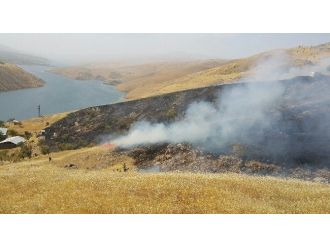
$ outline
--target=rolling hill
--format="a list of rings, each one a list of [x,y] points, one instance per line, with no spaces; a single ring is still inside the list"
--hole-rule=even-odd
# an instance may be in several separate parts
[[[36,158],[18,163],[0,166],[0,213],[141,213],[252,213],[330,213],[330,188],[328,184],[315,183],[290,179],[282,179],[267,177],[260,177],[235,174],[158,173],[118,172],[112,171],[111,167],[103,169],[68,169],[55,165],[64,160],[68,163],[70,159],[59,153],[52,162],[48,162],[47,157]],[[81,150],[70,153],[78,157],[81,153]]]
[[[275,55],[280,54],[285,55],[287,65],[294,67],[298,67],[304,65],[312,65],[321,59],[330,57],[330,43],[320,45],[311,47],[300,46],[295,48],[271,51],[262,53],[245,58],[227,61],[223,60],[205,60],[185,62],[174,62],[152,63],[127,66],[123,64],[98,64],[76,67],[71,67],[58,69],[54,72],[76,79],[98,79],[116,85],[119,90],[127,92],[126,99],[136,99],[173,92],[219,84],[225,84],[234,82],[246,77],[253,75],[253,71],[257,64],[264,61]]]
[[[0,91],[19,90],[17,89],[31,88],[40,87],[44,85],[44,82],[40,79],[33,75],[27,72],[21,68],[13,64],[11,64],[0,62]]]
[[[126,98],[131,99],[145,97],[152,95],[154,95],[161,86],[165,86],[167,81],[170,81],[188,74],[193,73],[216,67],[226,62],[224,60],[195,60],[191,61],[175,61],[157,62],[140,64],[128,65],[124,63],[107,63],[74,67],[60,68],[53,71],[55,72],[71,78],[80,80],[91,79],[95,79],[102,80],[109,84],[116,85],[119,90],[127,92]]]

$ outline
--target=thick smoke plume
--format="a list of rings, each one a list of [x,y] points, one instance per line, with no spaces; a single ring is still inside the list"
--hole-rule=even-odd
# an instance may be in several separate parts
[[[169,124],[158,123],[154,124],[147,122],[138,122],[132,127],[127,135],[114,140],[114,143],[120,146],[127,147],[134,146],[140,144],[171,143],[175,143],[188,142],[186,143],[205,145],[212,147],[216,146],[221,147],[235,140],[248,138],[249,131],[253,128],[263,131],[270,127],[271,121],[267,117],[267,110],[276,102],[283,92],[282,87],[276,84],[270,83],[262,85],[250,83],[243,86],[240,86],[219,96],[218,102],[215,105],[208,102],[196,102],[190,105],[187,110],[183,119],[173,123]]]
[[[308,65],[300,67],[295,67],[289,66],[290,61],[284,53],[278,53],[274,55],[263,59],[255,68],[252,72],[249,78],[243,79],[249,83],[243,83],[219,93],[218,99],[215,104],[207,102],[196,102],[190,105],[181,119],[169,124],[160,123],[138,122],[131,127],[127,135],[118,138],[112,141],[115,144],[122,147],[130,147],[142,144],[171,143],[180,143],[184,142],[199,146],[210,151],[222,150],[229,146],[237,143],[245,145],[263,145],[266,137],[269,138],[264,148],[270,145],[273,153],[281,152],[287,149],[290,144],[290,140],[279,144],[275,141],[269,141],[270,138],[269,133],[277,129],[280,134],[283,127],[287,130],[292,127],[287,123],[283,121],[283,107],[289,100],[293,106],[297,101],[306,99],[305,91],[293,90],[288,95],[287,88],[279,80],[287,79],[301,75],[308,75],[315,71],[320,71],[326,73],[328,62],[324,61],[317,65]],[[322,95],[329,95],[328,90]]]

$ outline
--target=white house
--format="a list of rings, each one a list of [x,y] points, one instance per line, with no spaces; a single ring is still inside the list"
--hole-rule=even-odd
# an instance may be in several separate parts
[[[0,134],[4,136],[8,135],[7,134],[7,130],[9,129],[5,128],[0,128]]]
[[[11,137],[4,140],[0,142],[0,148],[6,149],[9,148],[13,148],[20,144],[21,143],[25,142],[26,140],[26,139],[20,136],[13,136],[15,137]]]

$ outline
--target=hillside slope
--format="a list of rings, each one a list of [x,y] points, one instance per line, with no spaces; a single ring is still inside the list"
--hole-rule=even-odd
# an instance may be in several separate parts
[[[119,90],[127,92],[126,98],[131,99],[145,97],[152,95],[161,87],[167,85],[167,81],[175,79],[182,76],[218,66],[224,63],[224,60],[214,60],[209,60],[177,61],[158,62],[132,65],[126,65],[121,63],[101,64],[90,65],[79,67],[72,67],[56,69],[54,72],[75,79],[95,79],[102,80],[110,84],[116,85]]]
[[[0,63],[0,91],[19,90],[17,89],[31,88],[40,87],[44,85],[44,82],[40,79],[30,73],[27,72],[15,65],[11,64],[4,63]]]
[[[260,177],[232,174],[155,173],[115,172],[111,169],[68,169],[54,165],[63,159],[59,154],[53,158],[52,162],[48,162],[48,157],[29,160],[18,163],[0,166],[0,213],[330,213],[330,186],[326,184],[306,182],[292,179],[279,179],[267,177]],[[79,157],[80,150],[72,151],[73,156],[75,151]]]
[[[209,60],[197,62],[175,63],[176,62],[162,63],[144,64],[135,66],[101,65],[94,65],[83,67],[72,67],[56,70],[57,73],[77,79],[88,79],[95,78],[116,84],[118,89],[127,92],[126,99],[136,99],[178,91],[208,86],[218,84],[224,84],[231,83],[250,76],[254,73],[254,68],[260,63],[272,58],[272,56],[276,56],[280,53],[285,56],[285,62],[288,67],[298,67],[302,65],[311,65],[322,59],[330,57],[330,43],[320,45],[311,47],[306,47],[300,46],[296,48],[286,49],[266,52],[245,58],[227,61],[219,60]]]
[[[264,166],[259,163],[258,173],[275,174],[280,175],[284,173],[294,173],[289,169],[304,168],[307,164],[314,169],[328,169],[330,143],[328,114],[330,102],[329,94],[330,88],[330,76],[302,76],[276,82],[283,90],[283,96],[266,111],[266,121],[274,121],[275,125],[262,132],[257,128],[250,128],[247,139],[236,136],[223,146],[202,154],[200,163],[193,167],[186,166],[189,160],[184,157],[179,159],[182,170],[205,170],[216,173],[221,167],[223,162],[218,155],[231,155],[238,153],[243,159],[279,165],[280,170],[273,166]],[[127,134],[129,128],[138,122],[145,121],[152,123],[162,123],[166,125],[179,121],[185,117],[187,108],[194,102],[207,102],[216,105],[219,98],[238,87],[243,88],[249,84],[229,84],[189,90],[108,105],[93,107],[70,113],[64,118],[47,128],[45,144],[53,151],[69,149],[76,149],[111,141],[117,137]],[[175,163],[175,159],[171,160],[167,159],[163,160],[162,156],[166,151],[168,143],[162,141],[160,145],[144,144],[148,148],[146,152],[130,153],[133,157],[144,157],[142,161],[153,165],[161,161],[167,164],[165,170]],[[249,164],[239,162],[238,171],[247,171]],[[329,170],[324,170],[324,178],[330,181]],[[211,165],[206,168],[202,167],[207,163]],[[187,157],[191,156],[188,148]],[[212,158],[207,158],[210,152]],[[237,121],[244,121],[238,117]],[[264,85],[263,81],[259,85]],[[160,159],[155,159],[156,155]],[[211,167],[215,165],[215,170]]]
[[[305,65],[312,65],[318,62],[322,59],[329,58],[330,56],[330,43],[326,43],[318,46],[310,47],[298,46],[300,47],[284,50],[277,50],[266,52],[249,57],[230,61],[217,67],[208,69],[200,72],[191,74],[166,82],[166,85],[159,88],[157,92],[153,92],[153,95],[166,93],[188,89],[202,87],[217,84],[222,84],[231,83],[250,76],[253,76],[255,67],[274,58],[273,57],[280,56],[281,61],[280,62],[282,66],[292,67],[299,67]]]

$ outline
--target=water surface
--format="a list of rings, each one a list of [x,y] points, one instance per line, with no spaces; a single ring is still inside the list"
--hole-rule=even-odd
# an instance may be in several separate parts
[[[102,81],[94,80],[89,80],[83,81],[75,80],[59,75],[50,72],[51,67],[34,65],[32,66],[19,66],[27,71],[44,80],[46,84],[43,87],[18,90],[6,92],[0,92],[0,120],[8,120],[9,118],[22,119],[36,117],[38,113],[37,106],[41,105],[41,114],[46,115],[54,113],[69,111],[92,106],[114,103],[123,99],[124,93],[120,92],[113,86],[104,84]]]

